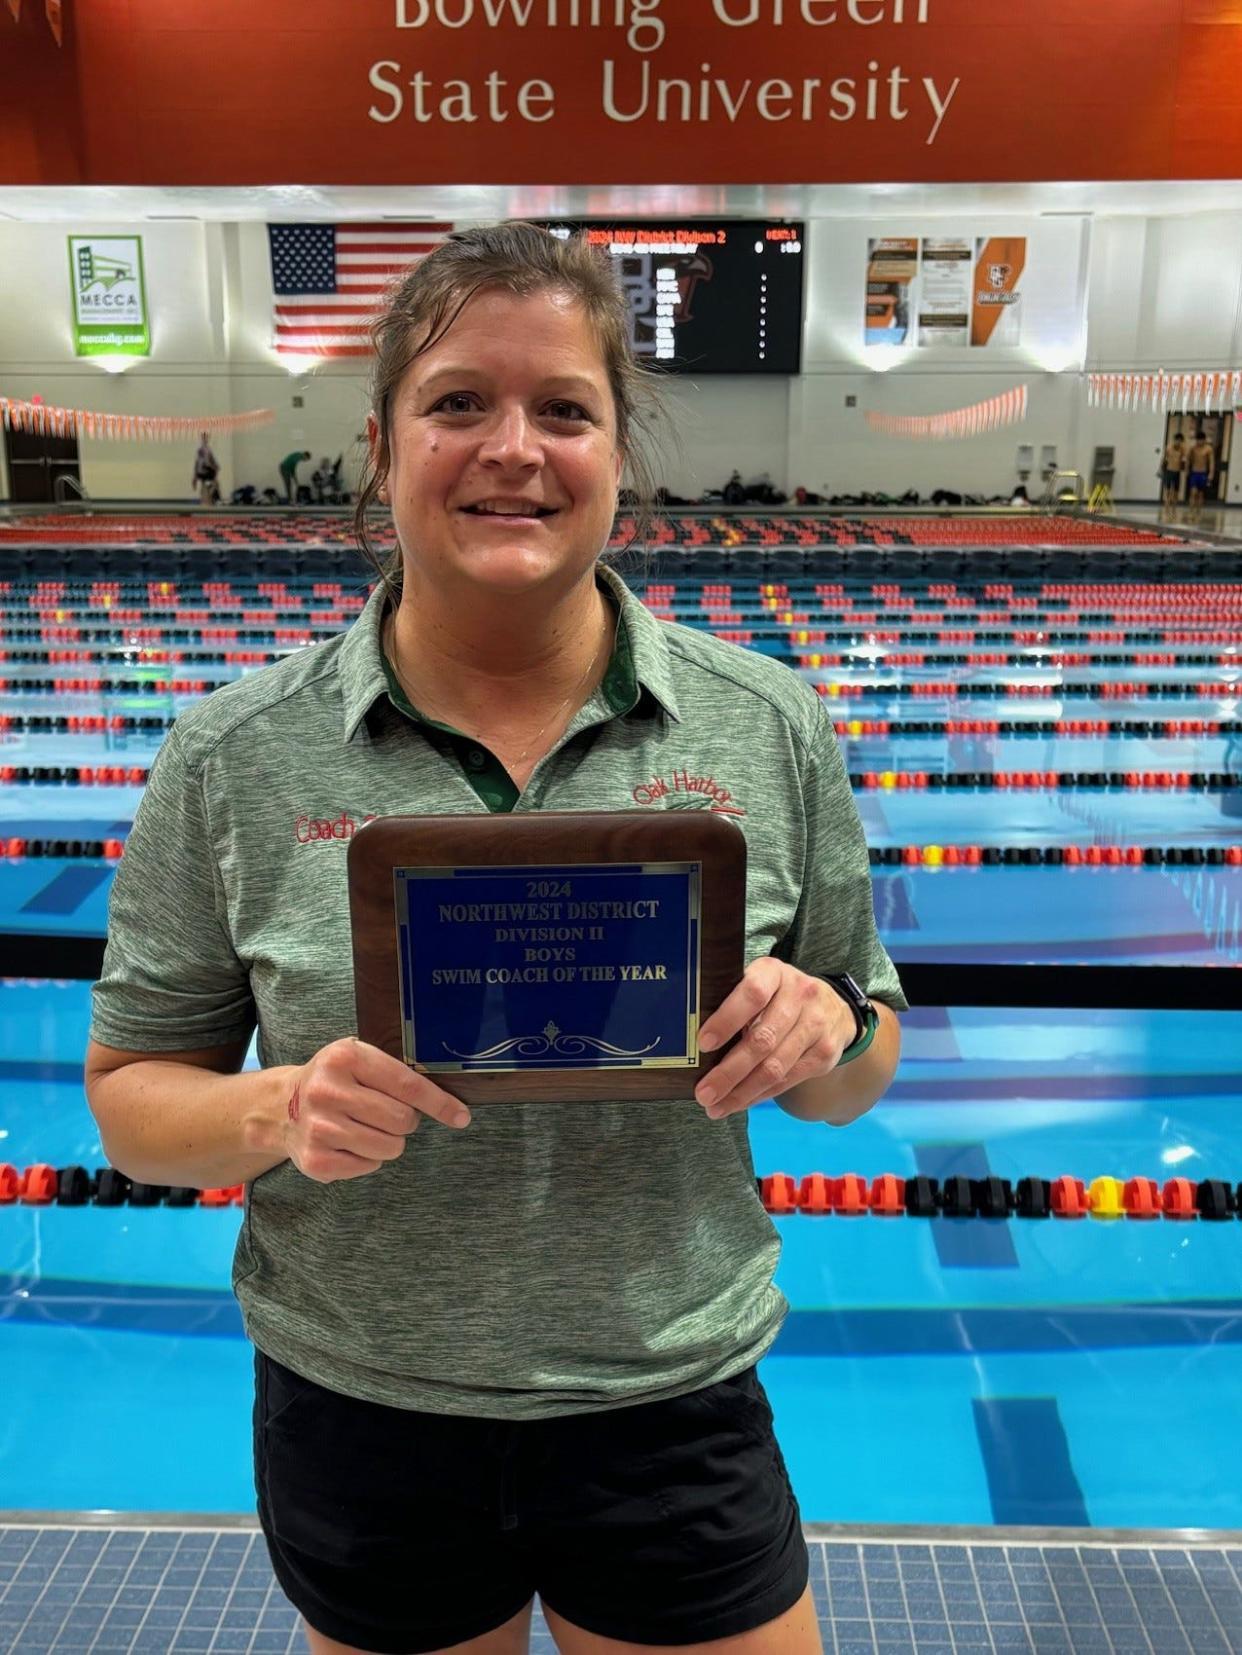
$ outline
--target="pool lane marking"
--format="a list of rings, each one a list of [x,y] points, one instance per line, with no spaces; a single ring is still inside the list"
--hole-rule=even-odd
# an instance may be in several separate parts
[[[1017,1269],[1019,1262],[1009,1221],[989,1221],[977,1218],[957,1219],[941,1216],[931,1223],[932,1237],[941,1267],[947,1269]],[[984,1179],[991,1174],[985,1146],[981,1143],[932,1143],[914,1145],[914,1154],[918,1172],[942,1183],[950,1176],[963,1175],[971,1179]]]
[[[994,1523],[1001,1525],[1069,1526],[1084,1527],[1091,1525],[1083,1490],[1073,1466],[1069,1442],[1055,1396],[1026,1396],[1022,1397],[978,1397],[971,1399],[974,1423],[987,1479]]]
[[[76,864],[64,868],[24,904],[19,911],[24,914],[37,914],[62,916],[75,912],[104,881],[111,878],[112,865]]]
[[[1006,1306],[960,1306],[793,1309],[770,1354],[783,1357],[882,1359],[912,1356],[978,1357],[1023,1354],[1087,1355],[1097,1351],[1172,1348],[1191,1350],[1242,1343],[1242,1299],[1120,1303],[1116,1301]],[[94,1330],[164,1335],[245,1338],[239,1308],[230,1290],[96,1281],[0,1273],[0,1300],[5,1320],[43,1327],[85,1326]],[[222,1215],[213,1213],[202,1222],[219,1222]],[[17,1207],[9,1215],[31,1210]]]

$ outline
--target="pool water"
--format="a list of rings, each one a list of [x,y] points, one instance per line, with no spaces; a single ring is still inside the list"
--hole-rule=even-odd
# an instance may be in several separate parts
[[[806,1522],[1242,1528],[1242,1290],[1242,1222],[777,1218],[784,1245],[778,1278],[792,1311],[761,1371]],[[250,1454],[251,1356],[227,1282],[239,1211],[0,1207],[0,1508],[238,1513],[253,1511]],[[957,1009],[910,1012],[899,1079],[880,1106],[845,1130],[798,1123],[767,1102],[749,1117],[757,1172],[997,1176],[1242,1179],[1236,1144],[1237,1053],[1242,1049],[1242,1012]],[[1,1162],[103,1165],[98,1135],[82,1098],[80,1064],[89,1020],[87,984],[0,982]]]

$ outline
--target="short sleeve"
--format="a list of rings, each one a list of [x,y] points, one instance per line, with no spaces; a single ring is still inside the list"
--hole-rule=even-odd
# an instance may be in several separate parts
[[[850,974],[871,997],[901,1011],[908,1007],[895,967],[879,939],[875,922],[871,871],[863,829],[831,722],[821,714],[809,755],[804,783],[806,855],[801,894],[793,924],[774,952],[811,976]]]
[[[107,943],[101,977],[93,989],[91,1035],[97,1042],[126,1051],[165,1051],[206,1049],[248,1039],[257,1021],[247,971],[233,947],[201,780],[187,768],[175,726],[155,759],[110,893]]]

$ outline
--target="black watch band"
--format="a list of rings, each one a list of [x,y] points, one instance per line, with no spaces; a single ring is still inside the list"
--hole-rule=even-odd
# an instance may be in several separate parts
[[[843,1051],[838,1063],[844,1063],[866,1050],[874,1037],[878,1024],[878,1014],[875,1007],[859,984],[848,974],[827,976],[824,980],[850,1005],[855,1017],[855,1038]]]

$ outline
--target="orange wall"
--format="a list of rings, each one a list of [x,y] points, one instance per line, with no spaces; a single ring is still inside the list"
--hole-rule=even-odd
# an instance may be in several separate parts
[[[826,182],[1206,178],[1242,176],[1242,0],[836,0],[577,0],[579,26],[567,25],[575,0],[65,0],[66,42],[59,52],[44,24],[40,0],[27,0],[19,24],[0,6],[0,182],[57,184]],[[690,119],[674,87],[659,121],[656,81],[689,80]],[[416,120],[411,76],[424,75],[424,120]],[[611,72],[614,113],[646,112],[630,122],[608,116],[605,73]],[[435,20],[437,5],[450,20],[474,14],[460,29]],[[730,120],[717,80],[738,109]],[[427,10],[424,27],[397,27]],[[510,20],[490,28],[488,10]],[[604,21],[589,27],[593,3]]]

